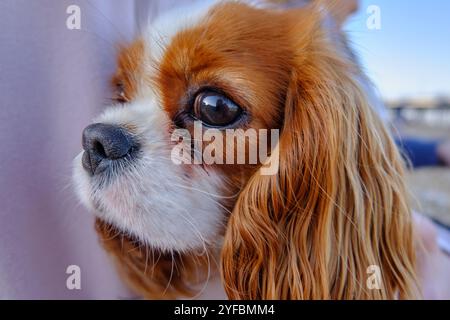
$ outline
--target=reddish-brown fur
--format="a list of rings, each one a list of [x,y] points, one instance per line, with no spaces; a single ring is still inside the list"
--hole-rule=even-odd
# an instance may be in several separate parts
[[[137,89],[137,78],[141,76],[142,68],[142,64],[144,57],[144,44],[142,39],[138,39],[130,45],[126,47],[121,47],[118,55],[116,72],[111,81],[117,95],[115,98],[120,101],[124,101],[125,102],[130,101],[135,97]]]

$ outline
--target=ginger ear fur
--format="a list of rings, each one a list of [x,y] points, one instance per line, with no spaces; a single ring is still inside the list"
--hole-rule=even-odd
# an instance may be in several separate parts
[[[221,271],[225,289],[230,299],[413,299],[420,296],[416,278],[411,215],[403,175],[403,162],[389,132],[369,104],[364,92],[356,80],[359,70],[355,64],[338,53],[321,26],[319,13],[310,12],[297,19],[298,28],[292,28],[293,55],[291,80],[286,92],[283,128],[280,135],[279,150],[280,168],[275,176],[263,176],[259,171],[251,177],[241,193],[228,222],[221,258]],[[380,270],[379,289],[368,288],[368,272],[374,265]]]

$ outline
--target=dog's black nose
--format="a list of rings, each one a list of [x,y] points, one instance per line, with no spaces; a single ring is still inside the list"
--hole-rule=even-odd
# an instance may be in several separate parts
[[[105,169],[108,165],[108,161],[103,160],[115,160],[123,158],[130,154],[135,147],[132,136],[123,128],[115,125],[97,123],[88,126],[84,129],[82,137],[82,144],[85,151],[82,158],[82,164],[85,169],[91,173],[94,174],[101,169]]]

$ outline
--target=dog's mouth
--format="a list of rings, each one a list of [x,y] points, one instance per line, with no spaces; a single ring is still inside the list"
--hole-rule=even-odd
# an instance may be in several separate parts
[[[146,298],[174,298],[181,295],[186,296],[194,296],[199,284],[207,280],[208,276],[216,266],[211,263],[211,256],[212,252],[189,252],[183,253],[175,251],[163,251],[149,246],[127,233],[122,231],[113,225],[105,222],[101,219],[97,217],[95,225],[96,230],[100,238],[101,243],[107,252],[112,256],[115,261],[120,273],[129,285],[140,295]]]

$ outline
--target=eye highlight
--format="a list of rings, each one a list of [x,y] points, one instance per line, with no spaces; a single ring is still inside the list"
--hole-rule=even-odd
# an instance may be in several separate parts
[[[205,91],[200,93],[196,96],[193,108],[193,117],[203,122],[204,124],[216,127],[223,127],[234,123],[242,114],[243,110],[234,102],[222,94],[212,91]]]

